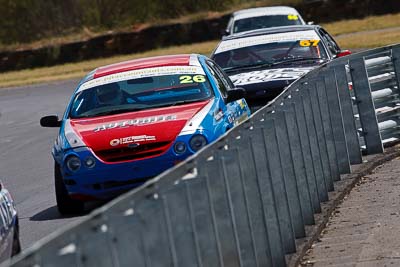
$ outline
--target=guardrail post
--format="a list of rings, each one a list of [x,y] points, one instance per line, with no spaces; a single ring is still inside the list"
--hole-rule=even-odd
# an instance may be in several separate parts
[[[356,127],[355,120],[350,92],[345,65],[338,65],[334,67],[334,71],[336,76],[337,86],[339,94],[340,102],[342,110],[343,121],[349,156],[350,164],[362,164],[362,157],[359,140]]]
[[[254,168],[257,186],[259,191],[256,191],[251,195],[256,198],[258,194],[261,202],[266,231],[268,234],[269,249],[273,266],[284,266],[285,262],[284,255],[286,251],[294,251],[294,235],[290,220],[288,211],[286,196],[275,197],[273,185],[269,171],[268,160],[265,145],[263,130],[261,129],[255,129],[244,134],[243,138],[248,138],[249,141],[244,151],[248,153],[243,154],[241,153],[241,163],[243,163],[243,171],[250,167],[250,166]],[[279,220],[284,217],[284,221]],[[245,175],[249,175],[247,171]],[[279,200],[283,200],[278,203]],[[283,231],[289,231],[286,233]]]
[[[305,161],[306,168],[308,181],[311,188],[311,192],[317,192],[317,197],[312,193],[313,207],[315,212],[321,212],[320,202],[327,201],[328,199],[328,195],[324,181],[322,167],[320,159],[316,154],[317,152],[319,155],[319,151],[315,151],[317,150],[315,138],[312,138],[315,134],[308,130],[309,126],[307,125],[307,121],[301,96],[299,91],[294,91],[291,96],[292,96],[297,122],[299,129],[299,133],[301,137],[301,141],[303,154]]]
[[[228,149],[223,149],[217,152],[216,156],[222,163],[224,180],[226,185],[229,206],[232,219],[232,223],[237,241],[238,252],[241,260],[241,266],[258,266],[255,248],[253,229],[250,222],[250,218],[249,209],[252,208],[247,206],[248,200],[244,188],[244,179],[242,175],[241,166],[239,162],[239,154],[237,148],[230,148],[228,144]],[[185,267],[190,265],[181,265]]]
[[[199,259],[197,260],[202,263],[197,266],[215,266],[222,265],[221,247],[218,234],[213,206],[211,202],[209,183],[204,173],[201,173],[196,179],[192,179],[185,183],[186,187],[186,196],[190,212],[191,223],[194,230],[193,233],[196,244],[196,248]],[[197,169],[205,167],[206,163],[202,158],[197,161]]]
[[[148,196],[138,203],[136,210],[138,218],[141,222],[141,230],[143,237],[143,249],[146,256],[146,265],[153,266],[162,266],[162,264],[173,265],[174,261],[173,248],[170,247],[170,243],[166,220],[163,209],[164,207],[161,199],[158,193],[154,189],[154,192],[148,195]],[[157,221],[153,219],[157,217]]]
[[[340,180],[340,174],[338,164],[337,154],[333,132],[331,121],[331,117],[327,99],[326,92],[325,84],[323,78],[314,80],[313,84],[315,85],[310,88],[310,93],[312,102],[315,102],[314,107],[315,111],[314,112],[320,119],[322,122],[323,132],[325,136],[327,150],[329,162],[330,167],[333,181],[337,181]]]
[[[384,150],[380,134],[376,115],[375,108],[371,94],[371,90],[366,69],[365,64],[364,58],[357,58],[349,61],[351,77],[352,77],[353,87],[355,94],[357,102],[364,139],[366,144],[366,148],[367,154],[372,154],[383,153]]]
[[[165,191],[160,194],[163,203],[164,211],[164,215],[166,219],[169,238],[170,248],[172,252],[174,264],[178,266],[196,266],[198,263],[198,257],[197,240],[195,239],[196,235],[196,229],[192,223],[191,218],[191,210],[189,206],[190,201],[187,197],[187,188],[185,185],[186,181],[180,181],[169,188],[165,188]]]
[[[124,266],[128,265],[133,261],[139,265],[146,266],[146,260],[149,256],[144,248],[143,229],[140,221],[138,218],[138,212],[133,202],[124,200],[118,207],[114,207],[107,211],[108,221],[112,222],[110,229],[110,244],[112,244],[114,252],[118,261],[119,266]]]
[[[278,143],[278,147],[286,191],[288,196],[290,210],[293,220],[293,224],[296,238],[300,238],[305,236],[304,222],[300,202],[298,188],[294,171],[293,162],[290,146],[289,138],[286,123],[285,116],[282,111],[276,111],[273,117],[275,128],[275,133]]]
[[[253,150],[258,153],[255,157],[257,163],[259,157],[261,158],[266,156],[266,160],[264,164],[268,165],[268,172],[264,174],[265,179],[270,179],[271,181],[274,197],[280,225],[281,235],[284,247],[286,253],[294,253],[296,250],[295,241],[294,224],[290,210],[288,198],[283,175],[282,168],[279,156],[279,150],[275,132],[275,126],[272,120],[264,121],[264,125],[262,129],[262,135],[260,140],[259,134],[254,131],[255,135],[253,141]],[[262,149],[267,151],[265,156],[260,153]],[[256,137],[257,139],[260,141],[256,141]]]
[[[220,261],[222,266],[241,266],[241,259],[238,248],[238,242],[233,223],[227,189],[224,179],[223,168],[221,161],[215,158],[215,155],[213,160],[207,161],[203,167],[206,173],[207,183],[208,197],[210,200],[211,209],[213,220],[214,229],[220,253]]]
[[[351,171],[348,150],[343,121],[341,105],[339,97],[335,74],[333,70],[327,70],[324,74],[326,93],[328,105],[330,110],[331,120],[338,162],[338,165],[340,174],[350,173]]]
[[[318,187],[320,192],[320,200],[323,202],[328,200],[328,191],[334,188],[329,188],[328,178],[330,175],[329,163],[324,161],[323,155],[322,144],[319,143],[317,130],[316,129],[313,112],[312,110],[310,96],[307,88],[303,86],[300,89],[300,93],[303,105],[304,112],[306,121],[307,129],[311,147],[311,151],[314,163]],[[325,159],[327,160],[327,156]]]
[[[394,67],[396,79],[397,80],[398,94],[400,94],[400,45],[398,45],[392,48],[392,60]]]
[[[292,164],[294,169],[300,202],[300,204],[304,222],[307,225],[311,225],[315,223],[314,219],[314,215],[309,186],[307,180],[304,159],[302,152],[301,141],[299,135],[299,131],[296,120],[295,114],[293,110],[293,106],[286,103],[292,100],[287,98],[284,105],[284,103],[276,107],[277,113],[277,117],[279,117],[280,110],[282,110],[284,115],[282,119],[286,125],[287,132],[291,155]]]
[[[327,189],[329,191],[334,191],[334,180],[339,180],[340,178],[338,170],[332,167],[330,153],[333,153],[329,149],[330,140],[327,139],[324,127],[319,104],[319,99],[317,93],[316,81],[308,80],[303,86],[303,95],[307,98],[308,96],[315,128],[319,145],[325,178]]]
[[[229,142],[229,148],[237,153],[239,159],[237,163],[239,167],[242,176],[243,190],[248,211],[248,217],[251,228],[252,239],[257,261],[257,266],[285,266],[284,250],[281,237],[280,224],[278,220],[276,206],[273,193],[272,185],[270,179],[266,179],[265,174],[268,171],[266,161],[265,152],[262,156],[262,147],[259,149],[253,149],[259,139],[254,140],[254,131],[249,129],[240,131],[238,139],[232,138]],[[261,129],[256,130],[261,136]],[[259,161],[254,158],[258,157]]]

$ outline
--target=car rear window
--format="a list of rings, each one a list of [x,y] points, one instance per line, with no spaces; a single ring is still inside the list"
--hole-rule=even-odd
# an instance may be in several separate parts
[[[269,15],[267,16],[262,16],[242,19],[235,21],[233,28],[233,33],[237,33],[241,32],[248,31],[265,28],[284,26],[297,25],[302,25],[303,23],[297,15]]]

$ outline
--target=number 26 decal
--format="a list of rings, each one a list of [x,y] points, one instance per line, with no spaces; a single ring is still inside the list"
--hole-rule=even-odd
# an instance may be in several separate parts
[[[202,83],[206,81],[205,76],[203,75],[197,75],[193,76],[187,75],[182,75],[184,76],[180,76],[179,79],[181,84],[192,83]]]
[[[320,41],[321,40],[301,40],[300,42],[300,46],[304,47],[308,47],[312,46],[316,47]]]

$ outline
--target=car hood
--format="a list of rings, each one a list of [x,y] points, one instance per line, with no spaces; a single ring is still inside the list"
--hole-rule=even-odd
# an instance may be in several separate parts
[[[153,143],[167,144],[173,142],[191,118],[204,108],[211,100],[208,100],[199,102],[183,105],[133,112],[87,119],[72,119],[68,121],[69,125],[65,130],[65,134],[72,147],[74,142],[91,148],[94,152],[125,147],[135,148],[136,147]],[[75,138],[71,138],[71,130]]]
[[[260,83],[264,83],[280,81],[286,82],[286,85],[288,85],[295,80],[307,73],[313,69],[318,66],[311,67],[289,68],[281,68],[267,69],[252,71],[248,71],[237,74],[231,75],[229,76],[233,83],[237,86],[241,86]]]

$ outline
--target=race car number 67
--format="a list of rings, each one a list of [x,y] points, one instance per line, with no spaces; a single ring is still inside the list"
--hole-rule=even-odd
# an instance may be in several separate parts
[[[320,40],[301,40],[300,42],[300,46],[304,47],[308,47],[312,46],[316,47],[318,44]]]

